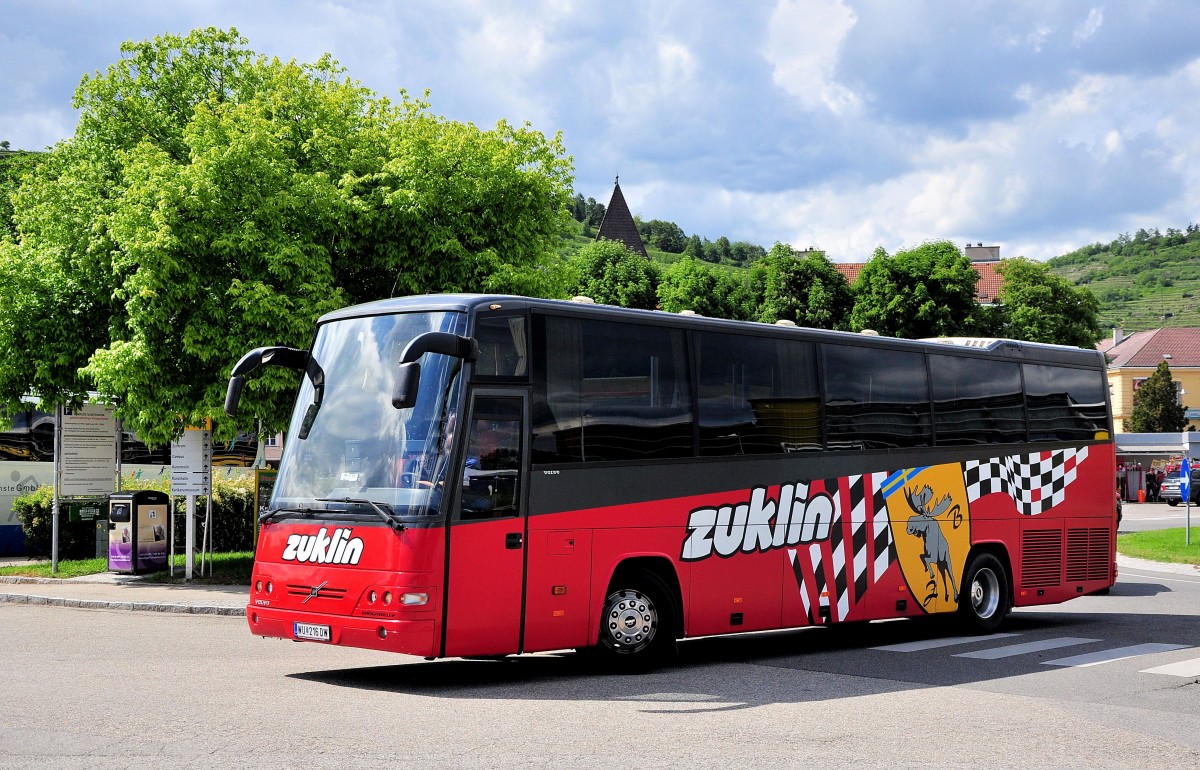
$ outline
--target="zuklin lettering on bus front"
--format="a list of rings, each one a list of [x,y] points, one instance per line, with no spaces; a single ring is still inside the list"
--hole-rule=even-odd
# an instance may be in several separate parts
[[[293,561],[303,563],[326,564],[342,564],[357,565],[363,552],[364,544],[361,538],[351,538],[352,530],[347,528],[336,529],[331,536],[323,526],[316,535],[290,534],[280,559],[284,561]]]
[[[696,509],[689,514],[688,531],[681,554],[682,561],[694,561],[707,558],[715,552],[719,557],[728,557],[740,552],[758,552],[826,539],[837,512],[837,501],[824,491],[809,495],[809,485],[802,482],[781,485],[778,499],[768,499],[768,487],[757,487],[752,490],[749,501],[720,506]]]

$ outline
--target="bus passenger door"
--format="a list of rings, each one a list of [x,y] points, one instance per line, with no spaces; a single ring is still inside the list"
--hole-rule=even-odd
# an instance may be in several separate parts
[[[526,398],[522,392],[476,390],[472,396],[466,425],[468,441],[463,467],[457,478],[463,482],[451,518],[444,652],[445,656],[508,654],[521,650],[523,580],[526,557],[526,523],[524,513],[526,450],[522,440],[525,433]]]

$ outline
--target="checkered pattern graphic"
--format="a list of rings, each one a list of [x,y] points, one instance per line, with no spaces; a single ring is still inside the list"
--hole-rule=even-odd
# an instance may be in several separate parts
[[[963,466],[968,499],[971,503],[987,494],[1002,493],[1011,496],[1020,514],[1031,516],[1043,513],[1063,502],[1067,488],[1076,478],[1078,465],[1087,458],[1088,447],[1077,448],[995,458],[987,461],[967,461]]]
[[[797,493],[804,497],[822,492],[829,495],[834,503],[834,514],[828,539],[797,548],[788,548],[788,556],[796,579],[804,609],[810,623],[816,625],[824,623],[826,615],[833,622],[845,620],[859,610],[871,585],[875,584],[897,559],[882,486],[888,473],[816,481]]]

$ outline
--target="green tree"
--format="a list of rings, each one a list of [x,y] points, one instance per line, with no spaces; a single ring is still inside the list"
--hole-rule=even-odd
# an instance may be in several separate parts
[[[730,257],[733,262],[740,265],[765,257],[767,252],[763,247],[745,242],[740,241],[732,243]]]
[[[726,262],[731,260],[732,253],[731,250],[731,243],[726,236],[720,236],[713,242],[711,250],[710,261],[717,262]]]
[[[939,241],[924,244],[891,257],[880,247],[862,270],[854,286],[855,302],[850,318],[850,327],[855,330],[873,329],[884,335],[906,338],[949,336],[974,333],[980,313],[975,297],[977,274],[969,260],[949,241]]]
[[[598,303],[630,308],[655,309],[657,302],[656,293],[658,278],[653,264],[640,255],[628,249],[622,242],[602,239],[582,247],[570,263],[571,280],[569,284],[570,294],[590,297]]]
[[[999,336],[1028,341],[1068,345],[1092,349],[1101,335],[1099,320],[1099,301],[1087,287],[1076,288],[1066,279],[1051,272],[1046,264],[1022,258],[1002,260],[996,270],[1004,279],[997,298],[1000,305],[998,310]]]
[[[704,316],[737,320],[747,320],[751,318],[749,293],[741,280],[729,271],[711,267],[693,258],[686,258],[669,266],[663,271],[657,290],[658,300],[662,310],[674,313],[690,310]]]
[[[75,136],[54,149],[12,199],[21,241],[0,246],[0,285],[8,299],[0,309],[0,355],[21,363],[0,370],[0,402],[11,403],[30,390],[51,403],[76,401],[91,388],[116,401],[118,415],[148,442],[162,443],[202,417],[217,418],[220,436],[252,427],[257,414],[269,432],[283,428],[295,382],[294,374],[271,369],[247,384],[239,423],[222,418],[223,387],[234,361],[250,347],[267,344],[306,345],[318,315],[345,304],[407,293],[503,289],[538,281],[537,266],[555,247],[570,198],[570,162],[558,138],[501,123],[489,131],[431,115],[428,102],[404,95],[394,104],[353,82],[328,56],[308,65],[256,56],[235,30],[206,29],[123,46],[121,61],[84,80],[75,97],[81,116]]]
[[[1180,432],[1186,428],[1187,423],[1185,406],[1179,402],[1177,387],[1172,377],[1169,366],[1165,360],[1158,364],[1156,371],[1134,392],[1133,409],[1129,417],[1124,419],[1124,429],[1128,432],[1145,433]]]
[[[654,219],[644,222],[638,221],[639,232],[645,242],[664,252],[673,253],[682,253],[687,242],[687,237],[681,228],[674,222]]]
[[[854,301],[848,282],[821,251],[796,252],[789,244],[777,243],[762,261],[766,268],[763,300],[758,316],[761,321],[771,323],[780,320],[791,320],[799,325],[827,329],[845,329]]]
[[[12,197],[24,179],[35,171],[39,163],[46,156],[42,153],[24,152],[12,152],[5,149],[0,154],[0,239],[15,239],[19,237],[13,215]]]
[[[705,251],[703,243],[698,235],[691,235],[686,241],[684,249],[682,253],[691,258],[701,260],[705,260]]]

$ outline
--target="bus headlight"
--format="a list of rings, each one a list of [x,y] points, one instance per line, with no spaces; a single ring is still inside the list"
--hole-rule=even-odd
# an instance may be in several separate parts
[[[400,595],[400,604],[407,606],[414,606],[427,604],[429,597],[428,593],[418,592],[408,592]]]

